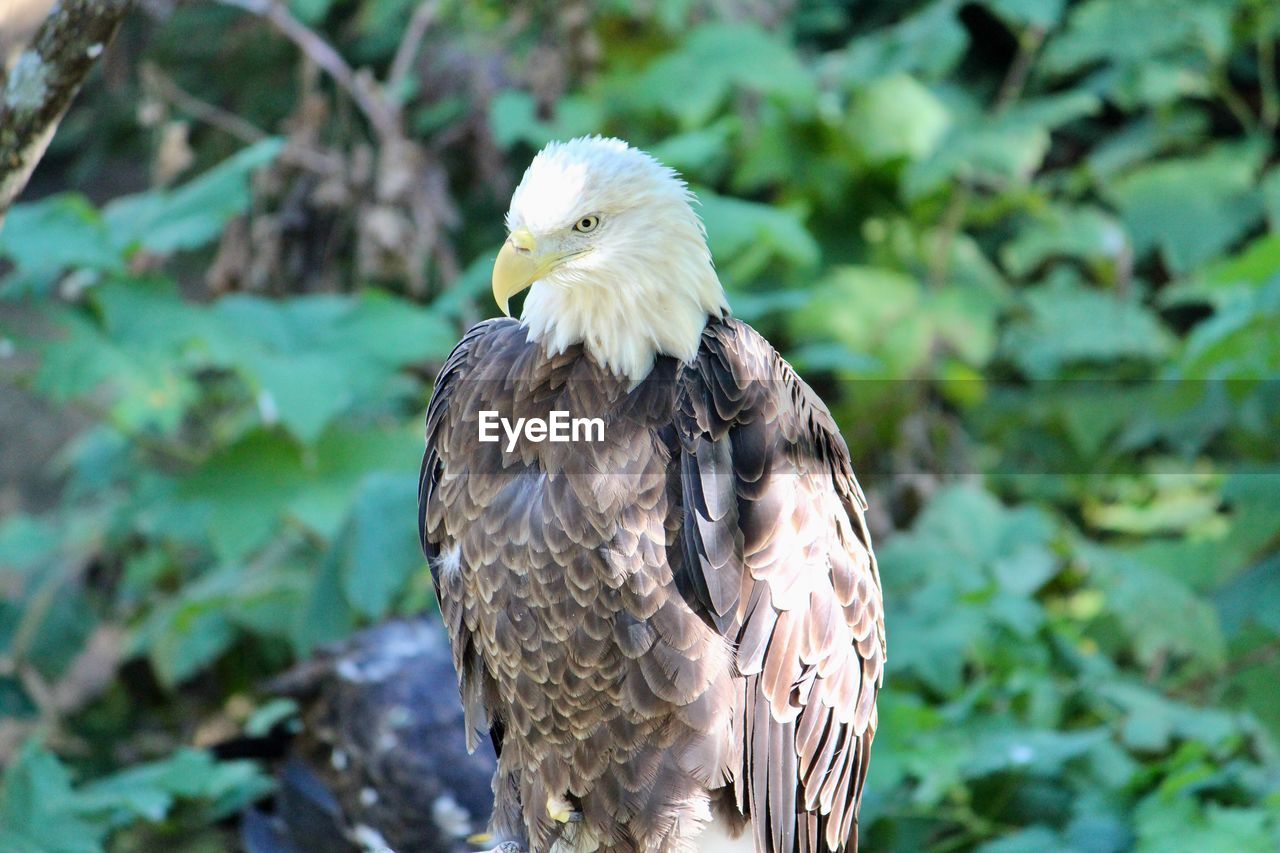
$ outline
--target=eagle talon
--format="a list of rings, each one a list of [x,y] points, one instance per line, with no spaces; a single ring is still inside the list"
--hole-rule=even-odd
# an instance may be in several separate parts
[[[512,841],[503,841],[495,846],[476,853],[528,853],[519,843]],[[468,844],[477,846],[495,841],[494,834],[483,832],[469,836],[466,840]]]
[[[583,818],[582,813],[574,810],[569,802],[560,796],[548,796],[546,806],[548,815],[553,821],[563,824],[581,822]]]

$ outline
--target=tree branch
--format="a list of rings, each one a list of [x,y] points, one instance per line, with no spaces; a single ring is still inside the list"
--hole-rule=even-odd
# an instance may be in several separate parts
[[[267,138],[268,134],[240,116],[193,96],[152,63],[146,63],[141,67],[140,76],[145,86],[153,90],[158,98],[171,104],[195,119],[206,123],[249,145]]]
[[[62,0],[44,21],[30,46],[19,55],[0,94],[0,226],[9,207],[25,187],[68,107],[96,61],[113,38],[121,22],[132,5],[132,0]]]
[[[277,0],[216,0],[226,5],[235,7],[260,17],[272,24],[278,31],[292,42],[316,65],[325,71],[330,77],[352,100],[368,120],[380,137],[389,138],[399,136],[399,121],[395,114],[377,94],[371,91],[367,80],[362,80],[345,60],[330,44],[292,15],[285,5]]]
[[[439,4],[438,0],[424,0],[416,8],[395,53],[387,78],[385,89],[393,100],[393,108],[398,114],[400,107],[403,86],[409,75],[421,44],[437,14]]]

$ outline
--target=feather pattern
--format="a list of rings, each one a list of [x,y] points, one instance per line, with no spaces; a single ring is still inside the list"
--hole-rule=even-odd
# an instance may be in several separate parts
[[[880,582],[863,515],[866,504],[849,467],[848,452],[826,408],[763,339],[741,321],[711,318],[695,357],[685,364],[664,355],[639,383],[603,368],[579,345],[551,354],[513,320],[486,321],[470,330],[444,364],[429,408],[419,496],[419,529],[452,647],[471,738],[487,729],[499,752],[493,830],[533,849],[668,851],[696,849],[696,837],[716,810],[750,826],[758,851],[852,851],[885,657]],[[605,420],[605,440],[592,443],[481,442],[478,413],[493,410],[506,419],[546,417],[553,409]],[[568,831],[547,814],[549,797],[570,802],[584,820]]]
[[[676,423],[683,454],[698,463],[681,462],[685,500],[686,543],[697,560],[685,559],[683,572],[704,572],[703,578],[690,578],[683,587],[709,594],[699,602],[711,614],[720,614],[724,600],[709,593],[734,585],[741,604],[728,622],[716,621],[736,647],[736,665],[752,695],[751,733],[733,780],[741,808],[750,814],[758,851],[856,849],[856,816],[875,728],[874,703],[882,678],[886,650],[879,577],[865,522],[865,499],[851,471],[847,449],[826,407],[762,338],[744,323],[728,320],[707,325],[695,364],[682,372]],[[725,537],[722,529],[707,538],[699,495],[712,491],[722,507],[726,476],[720,463],[727,453],[733,459],[729,477],[736,497],[740,561],[707,559]],[[729,574],[724,580],[704,576],[709,571]]]

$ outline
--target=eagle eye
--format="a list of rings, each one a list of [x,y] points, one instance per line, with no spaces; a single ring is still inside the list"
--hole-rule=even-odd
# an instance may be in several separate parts
[[[599,223],[599,217],[592,215],[588,215],[579,219],[573,226],[574,230],[581,233],[588,233],[595,230]]]

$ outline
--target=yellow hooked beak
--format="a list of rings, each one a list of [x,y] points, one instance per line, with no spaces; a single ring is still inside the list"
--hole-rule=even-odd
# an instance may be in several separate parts
[[[539,256],[533,234],[527,228],[519,228],[511,233],[497,257],[492,276],[492,287],[495,300],[506,316],[510,316],[509,301],[511,297],[526,289],[564,259],[563,255]]]

